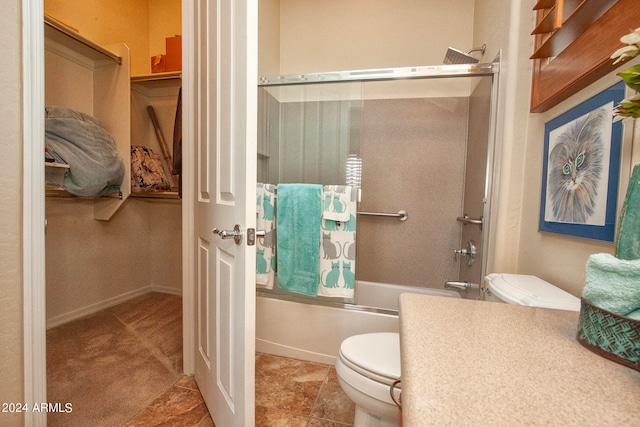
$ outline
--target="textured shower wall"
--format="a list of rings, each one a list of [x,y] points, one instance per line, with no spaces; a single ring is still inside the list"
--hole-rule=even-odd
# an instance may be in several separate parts
[[[453,252],[460,243],[460,227],[456,220],[462,210],[468,103],[468,98],[440,98],[432,99],[365,100],[362,124],[361,154],[363,162],[361,211],[396,212],[402,208],[408,212],[409,218],[405,223],[392,219],[369,219],[360,215],[358,226],[358,250],[356,266],[358,280],[441,288],[445,280],[457,278],[458,263],[453,261]]]

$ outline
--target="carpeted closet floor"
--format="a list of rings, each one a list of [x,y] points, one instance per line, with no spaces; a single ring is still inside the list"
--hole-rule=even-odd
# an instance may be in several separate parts
[[[99,426],[104,427],[127,426],[214,426],[193,377],[182,375],[182,301],[179,296],[157,293],[149,293],[95,314],[52,329],[47,332],[47,400],[64,409],[67,403],[71,404],[71,412],[48,413],[49,427]],[[256,426],[337,427],[353,425],[354,405],[341,390],[333,366],[257,353],[256,358]]]

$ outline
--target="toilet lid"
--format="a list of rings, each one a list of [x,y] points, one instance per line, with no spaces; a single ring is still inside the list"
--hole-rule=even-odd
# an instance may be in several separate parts
[[[400,345],[398,333],[368,333],[349,337],[342,342],[340,349],[340,356],[344,363],[352,369],[360,374],[379,382],[391,385],[396,379],[400,378]]]
[[[580,311],[580,300],[575,296],[535,276],[526,275],[497,273],[493,273],[485,276],[490,292],[505,302],[513,304],[538,307],[560,309],[574,311]]]

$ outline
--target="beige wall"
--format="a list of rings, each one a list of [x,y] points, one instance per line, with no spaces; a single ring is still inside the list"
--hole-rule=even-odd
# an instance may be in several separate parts
[[[457,280],[459,264],[453,260],[453,250],[459,249],[461,228],[455,219],[462,211],[465,169],[468,104],[468,98],[430,98],[426,99],[400,99],[368,100],[364,102],[362,117],[362,140],[360,146],[360,155],[362,159],[362,200],[358,210],[373,212],[396,212],[402,209],[409,213],[407,222],[358,216],[358,245],[356,271],[358,280],[395,284],[442,288],[446,279]]]
[[[129,198],[121,209],[108,221],[97,221],[93,216],[94,202],[66,197],[48,197],[46,208],[48,223],[46,248],[47,318],[49,325],[59,324],[151,287],[176,293],[181,293],[181,200],[140,199]],[[148,0],[107,2],[47,1],[47,11],[71,25],[76,21],[84,23],[96,20],[96,25],[80,29],[82,34],[99,43],[99,39],[123,42],[131,46],[160,37],[164,53],[164,31],[169,35],[180,33],[180,0]],[[153,104],[166,139],[171,146],[179,82],[170,87],[147,87],[133,84],[131,98],[126,93],[124,102],[131,100],[131,145],[146,145],[162,156],[147,110],[148,105]],[[85,90],[65,91],[64,96],[52,89],[57,86],[58,78],[48,78],[54,66],[48,66],[45,104],[54,103],[92,113],[92,97],[86,95],[93,87],[93,73],[88,72]],[[144,65],[148,67],[148,47],[143,53],[131,51],[132,64],[136,58],[145,58]],[[47,64],[52,65],[56,55],[48,55]],[[125,22],[128,33],[122,32],[117,28]],[[70,71],[66,66],[64,72],[67,77]],[[101,9],[110,9],[102,14]],[[150,7],[161,9],[151,11]]]
[[[258,35],[259,43],[258,74],[259,76],[280,74],[280,0],[259,0],[259,33]]]
[[[403,1],[400,8],[397,2],[367,2],[363,0],[310,2],[280,0],[280,65],[282,74],[440,63],[448,45],[463,49],[486,43],[487,50],[483,60],[490,61],[500,49],[502,64],[499,88],[500,101],[497,120],[498,152],[496,156],[496,179],[493,191],[494,201],[491,224],[490,254],[488,272],[496,271],[535,274],[577,295],[581,292],[584,280],[584,262],[591,253],[612,252],[612,245],[582,239],[570,238],[539,233],[537,227],[541,175],[542,137],[544,123],[612,82],[614,77],[610,76],[586,89],[556,109],[544,114],[529,114],[529,104],[533,42],[531,35],[535,17],[530,5],[519,1],[489,0],[434,2]]]
[[[93,218],[93,202],[72,198],[62,198],[48,197],[46,206],[48,222],[46,252],[47,320],[56,322],[77,311],[150,286],[177,293],[181,292],[181,205],[180,200],[128,199],[120,210],[108,221],[98,221]]]
[[[17,0],[8,0],[3,3],[3,9],[0,15],[0,37],[3,41],[0,45],[0,55],[3,59],[0,63],[0,92],[3,100],[0,113],[0,128],[4,130],[0,141],[0,186],[0,307],[0,323],[2,327],[0,331],[0,402],[20,402],[24,400],[23,393],[22,283],[21,240],[22,226],[21,209],[22,195],[22,143],[21,58],[21,2]],[[0,424],[7,425],[21,425],[21,416],[16,414],[1,413]]]
[[[529,102],[531,82],[531,62],[528,58],[533,49],[533,39],[530,35],[535,18],[530,5],[513,0],[507,8],[502,0],[476,0],[474,38],[487,41],[488,51],[492,46],[503,48],[502,69],[500,77],[500,105],[497,130],[501,147],[498,162],[499,169],[494,216],[492,250],[489,272],[495,271],[537,275],[577,296],[581,294],[584,285],[586,260],[590,254],[602,252],[613,253],[613,245],[597,241],[538,232],[544,129],[545,123],[618,81],[614,72],[545,113],[529,114]],[[627,178],[622,177],[618,205],[626,190],[626,181],[632,164],[640,162],[640,143],[637,136],[634,143],[628,134],[624,149],[622,172]],[[630,160],[632,144],[635,149],[635,158]]]
[[[504,68],[501,77],[501,104],[498,133],[501,137],[502,150],[497,232],[498,238],[494,244],[495,256],[493,270],[538,274],[577,294],[580,288],[583,265],[586,255],[611,248],[583,240],[541,235],[533,218],[538,208],[541,153],[541,131],[546,116],[528,115],[530,76],[531,32],[533,17],[528,5],[518,0],[512,0],[510,4],[502,0],[475,0],[474,43],[464,30],[471,28],[471,22],[465,18],[460,20],[461,26],[453,29],[464,34],[450,44],[464,48],[468,44],[487,43],[489,59],[498,48],[503,49]],[[0,158],[0,234],[0,293],[3,307],[0,313],[2,325],[0,352],[0,401],[22,401],[22,327],[21,194],[22,137],[20,112],[22,108],[20,89],[21,33],[20,0],[6,0],[3,5],[0,29],[2,55],[0,89],[3,100],[0,121],[4,134],[0,141],[3,154]],[[455,2],[441,2],[449,8],[453,19],[461,8],[464,14],[471,9],[469,2],[459,5]],[[436,51],[443,53],[424,58],[425,63],[440,61],[449,42],[444,42]],[[12,425],[20,425],[20,418],[2,414],[2,421]],[[371,66],[368,61],[357,61],[359,68]],[[640,162],[637,142],[634,163]],[[341,63],[331,63],[329,68],[343,68]],[[387,61],[380,60],[374,66],[388,66]],[[420,46],[414,51],[414,55],[424,49]],[[597,91],[597,86],[592,86],[587,91]],[[586,92],[577,97],[586,97]]]
[[[149,40],[149,50],[148,57],[166,52],[166,38],[182,34],[182,20],[181,0],[148,0],[149,30],[148,36]]]
[[[300,1],[296,0],[280,0],[281,5],[280,26],[280,65],[282,74],[426,65],[441,64],[449,45],[462,50],[469,50],[472,46],[474,0],[425,1],[421,0],[347,0]]]
[[[585,283],[585,265],[590,254],[597,253],[614,253],[614,247],[612,243],[538,232],[538,218],[540,206],[542,159],[545,123],[561,114],[620,80],[612,73],[571,98],[546,112],[530,116],[525,155],[527,160],[524,172],[524,181],[527,182],[526,189],[523,193],[522,220],[520,230],[520,243],[517,271],[524,274],[536,274],[548,281],[554,283],[573,294],[580,296]],[[618,199],[618,213],[626,190],[632,163],[631,158],[632,141],[629,128],[634,124],[634,120],[624,120],[624,125],[627,136],[621,161],[621,176]],[[640,144],[636,140],[634,153],[640,153]]]
[[[525,150],[531,78],[531,62],[528,58],[533,48],[530,33],[535,18],[530,6],[518,0],[507,2],[503,0],[476,0],[474,23],[474,39],[476,43],[486,43],[488,53],[501,51],[501,72],[499,76],[499,99],[496,130],[497,140],[497,149],[495,161],[496,172],[494,177],[493,200],[490,224],[484,229],[490,231],[487,272],[517,272],[520,221],[524,183]]]
[[[150,56],[165,53],[165,38],[181,33],[181,0],[45,0],[45,12],[60,20],[66,24],[79,30],[80,34],[101,45],[108,45],[125,42],[131,51],[131,75],[142,75],[151,73]]]

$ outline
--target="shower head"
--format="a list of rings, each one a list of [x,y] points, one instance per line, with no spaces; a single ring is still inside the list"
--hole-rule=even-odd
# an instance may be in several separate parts
[[[476,52],[478,51],[484,53],[486,49],[486,44],[483,44],[482,47],[477,48],[473,48],[466,52],[466,53],[451,47],[449,47],[446,53],[445,57],[443,61],[444,64],[474,64],[479,62],[479,59],[474,57],[469,54],[472,52]]]

